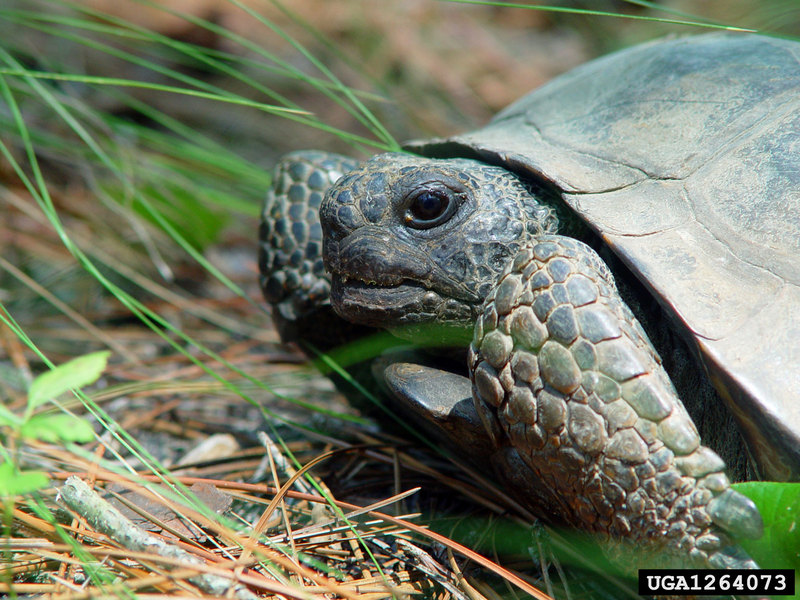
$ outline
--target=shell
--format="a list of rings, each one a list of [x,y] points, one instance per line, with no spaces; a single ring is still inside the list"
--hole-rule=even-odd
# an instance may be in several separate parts
[[[411,143],[408,148],[425,155],[475,157],[558,187],[565,203],[593,229],[656,296],[696,348],[714,384],[740,422],[766,476],[777,479],[799,479],[800,470],[800,304],[800,43],[755,35],[722,33],[660,41],[638,46],[592,61],[546,84],[499,113],[486,127],[465,135]]]

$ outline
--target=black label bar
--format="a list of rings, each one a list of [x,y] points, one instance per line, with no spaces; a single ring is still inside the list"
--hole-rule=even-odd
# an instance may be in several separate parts
[[[751,595],[790,596],[795,594],[795,572],[791,569],[756,569],[752,570],[742,569],[719,570],[709,569],[640,569],[639,574],[639,595],[694,595],[698,596],[711,595]]]

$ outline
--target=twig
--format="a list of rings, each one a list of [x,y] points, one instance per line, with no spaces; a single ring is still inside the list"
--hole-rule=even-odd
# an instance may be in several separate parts
[[[104,500],[79,478],[71,475],[61,489],[61,496],[67,505],[87,520],[92,527],[110,537],[127,549],[143,552],[152,552],[162,556],[177,559],[186,563],[204,565],[204,561],[181,549],[143,530],[121,514],[117,509]],[[207,593],[222,596],[231,590],[236,598],[243,600],[257,600],[258,596],[242,585],[217,575],[206,573],[188,577],[189,581]]]

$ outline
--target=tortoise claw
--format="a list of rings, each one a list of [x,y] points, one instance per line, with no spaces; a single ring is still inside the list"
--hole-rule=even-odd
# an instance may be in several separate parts
[[[496,447],[496,440],[500,433],[499,424],[495,423],[494,435],[487,430],[473,403],[470,380],[462,375],[423,365],[404,362],[393,362],[384,367],[382,371],[382,378],[388,391],[404,408],[413,413],[428,431],[440,438],[442,431],[450,444],[470,456],[474,456],[483,453],[487,456],[493,452]]]
[[[567,524],[560,517],[567,509],[567,505],[528,465],[516,449],[508,443],[496,418],[488,410],[485,415],[478,412],[483,405],[474,403],[469,379],[451,372],[414,363],[392,361],[383,356],[377,368],[373,364],[373,371],[383,382],[387,392],[396,399],[407,412],[412,414],[428,434],[446,443],[457,455],[466,457],[484,473],[492,473],[506,494],[518,502],[523,515],[534,518],[532,513],[527,512],[532,506],[537,508],[536,515],[555,527]]]

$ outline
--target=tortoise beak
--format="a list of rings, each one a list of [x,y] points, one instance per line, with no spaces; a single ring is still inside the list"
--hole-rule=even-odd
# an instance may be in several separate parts
[[[324,256],[326,269],[346,285],[348,281],[355,281],[377,288],[395,288],[403,284],[433,291],[442,296],[473,304],[482,301],[476,292],[467,288],[463,282],[456,280],[430,259],[422,249],[400,241],[380,227],[365,226],[357,229],[339,241],[327,240]]]

